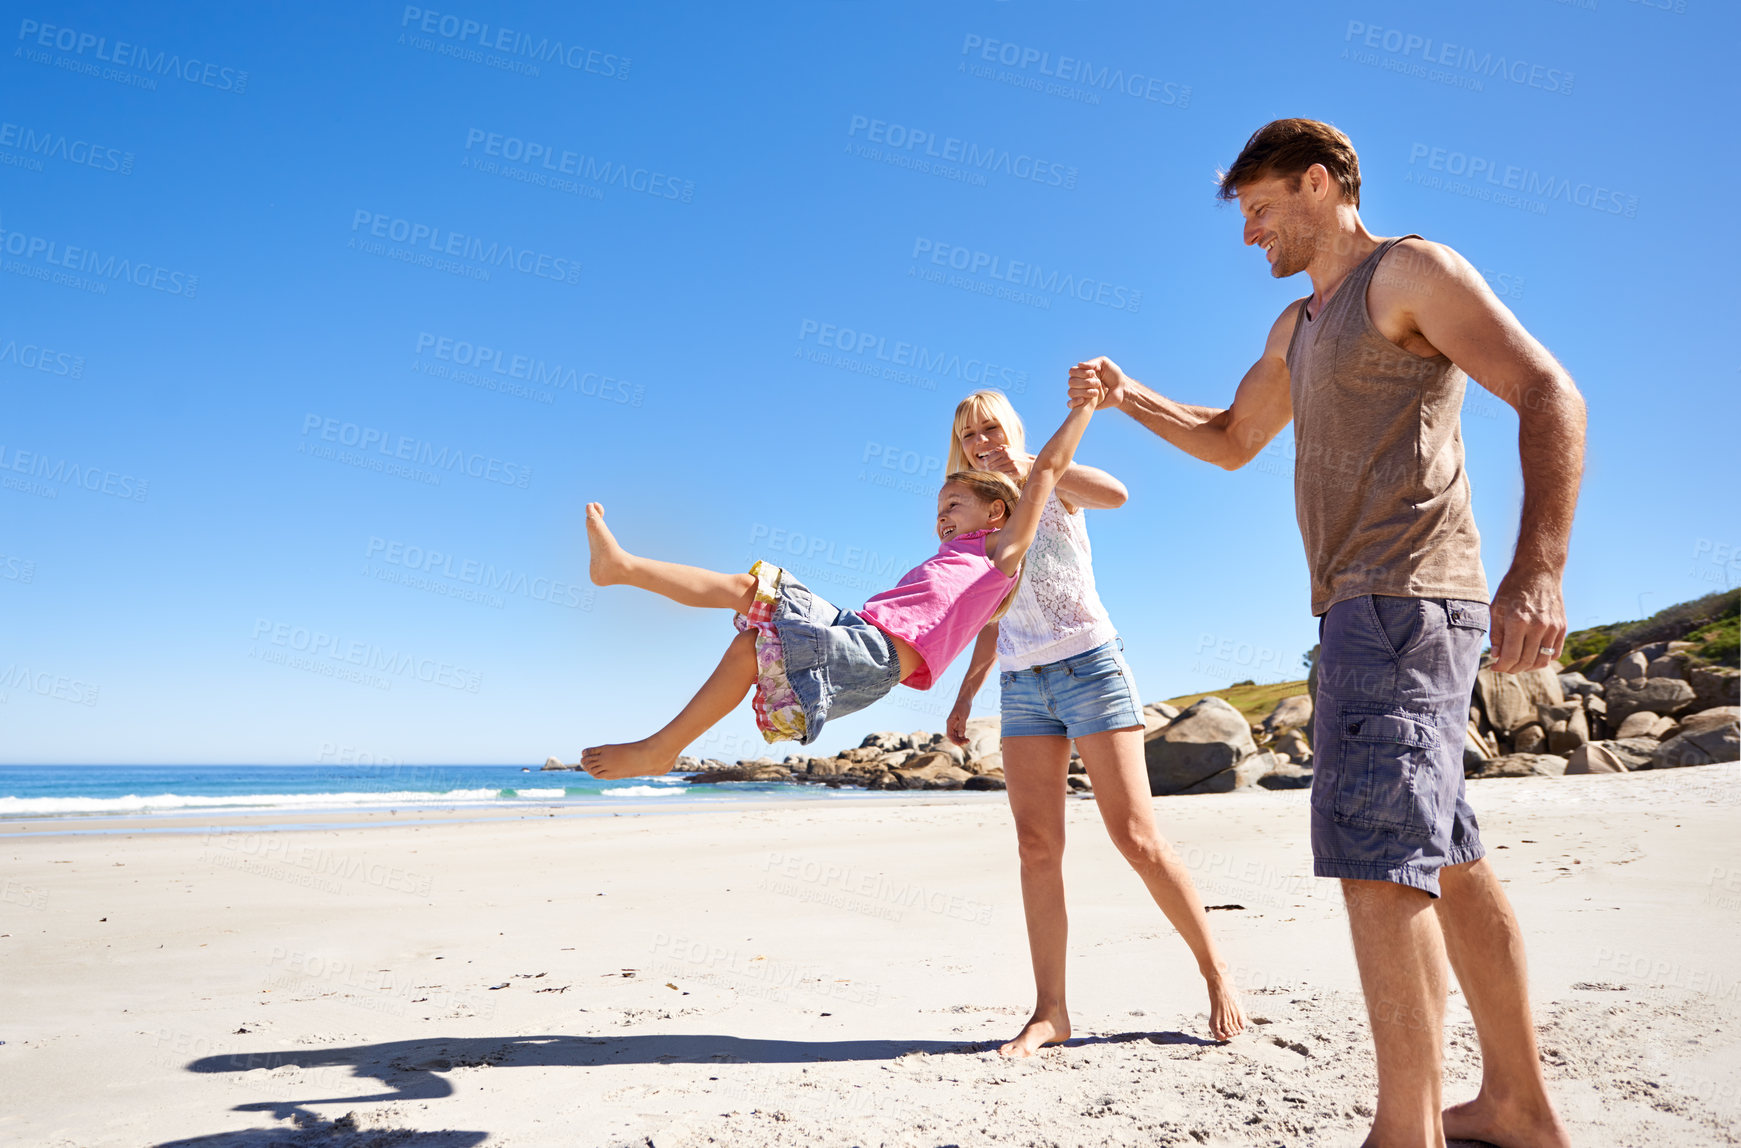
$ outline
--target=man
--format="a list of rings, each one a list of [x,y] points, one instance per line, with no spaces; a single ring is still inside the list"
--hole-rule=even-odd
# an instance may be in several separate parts
[[[1378,1065],[1379,1097],[1367,1146],[1439,1148],[1447,1138],[1485,1141],[1501,1148],[1568,1148],[1570,1141],[1545,1092],[1530,1011],[1521,931],[1485,854],[1462,785],[1462,751],[1472,689],[1490,616],[1494,670],[1511,674],[1546,667],[1557,657],[1566,631],[1561,582],[1582,466],[1585,410],[1573,381],[1455,251],[1417,236],[1380,240],[1361,223],[1359,162],[1347,136],[1323,122],[1287,118],[1258,129],[1221,180],[1220,198],[1239,203],[1246,244],[1262,248],[1276,278],[1307,272],[1313,294],[1286,307],[1227,410],[1181,404],[1140,385],[1104,356],[1077,365],[1074,381],[1097,375],[1114,404],[1161,437],[1199,458],[1232,470],[1248,462],[1291,421],[1296,422],[1296,502],[1321,632],[1311,816],[1314,872],[1342,882]],[[1524,496],[1516,555],[1489,606],[1460,435],[1459,413],[1468,376],[1518,410]],[[1440,1111],[1446,954],[1474,1016],[1484,1077],[1475,1100]]]

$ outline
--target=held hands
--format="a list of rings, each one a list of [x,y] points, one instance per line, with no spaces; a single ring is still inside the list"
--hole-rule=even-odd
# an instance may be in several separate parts
[[[1076,364],[1069,372],[1069,405],[1074,408],[1093,396],[1099,409],[1120,407],[1125,399],[1128,380],[1120,368],[1107,357],[1102,356]]]
[[[1555,662],[1562,649],[1567,630],[1560,576],[1558,572],[1520,571],[1514,566],[1501,582],[1491,604],[1491,627],[1492,669],[1501,673],[1520,673],[1543,668]]]

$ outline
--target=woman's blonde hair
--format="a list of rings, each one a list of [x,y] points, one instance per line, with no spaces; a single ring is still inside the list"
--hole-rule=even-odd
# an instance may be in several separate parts
[[[953,471],[946,476],[945,483],[956,483],[965,487],[973,496],[986,503],[1002,501],[1005,507],[1004,523],[1007,524],[1021,496],[1020,489],[1014,480],[1001,472],[981,470],[962,469]],[[1000,621],[1012,605],[1021,575],[1025,570],[1025,562],[990,622]]]
[[[947,458],[946,473],[962,472],[975,469],[975,460],[969,459],[962,447],[961,434],[969,421],[988,418],[1001,426],[1006,442],[1011,450],[1025,451],[1025,432],[1022,421],[1008,398],[1003,392],[993,389],[975,391],[962,400],[956,408]]]

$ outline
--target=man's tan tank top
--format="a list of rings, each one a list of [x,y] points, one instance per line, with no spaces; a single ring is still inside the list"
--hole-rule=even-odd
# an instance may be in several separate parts
[[[1488,601],[1459,427],[1467,375],[1443,355],[1425,359],[1398,347],[1377,330],[1367,308],[1367,287],[1387,254],[1404,237],[1386,240],[1344,280],[1315,318],[1308,319],[1302,302],[1287,352],[1297,452],[1295,474],[1297,514],[1311,576],[1312,612],[1320,616],[1337,602],[1368,594]]]

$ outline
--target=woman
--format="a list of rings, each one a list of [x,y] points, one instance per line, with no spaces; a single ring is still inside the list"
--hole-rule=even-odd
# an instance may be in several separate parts
[[[1110,836],[1193,953],[1208,988],[1211,1033],[1224,1041],[1245,1026],[1236,988],[1210,934],[1205,914],[1189,873],[1156,827],[1145,762],[1141,704],[1119,639],[1095,589],[1083,508],[1117,508],[1127,499],[1123,484],[1099,469],[1073,463],[1059,478],[1047,503],[1008,614],[982,629],[947,727],[951,740],[964,745],[972,700],[995,662],[1000,666],[1003,765],[1018,838],[1023,899],[1036,986],[1036,1008],[1025,1028],[999,1052],[1019,1058],[1071,1036],[1065,1000],[1067,922],[1062,877],[1066,784],[1072,738],[1082,759]],[[999,471],[1022,483],[1032,465],[1019,417],[1003,393],[986,389],[968,396],[956,409],[946,472],[975,469]]]

